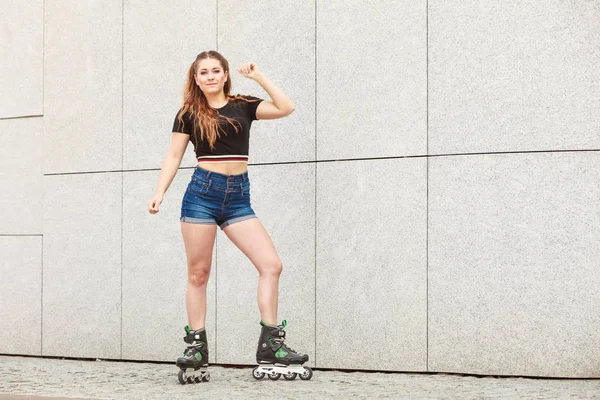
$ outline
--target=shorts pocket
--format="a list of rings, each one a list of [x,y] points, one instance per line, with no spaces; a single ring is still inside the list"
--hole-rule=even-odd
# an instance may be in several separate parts
[[[211,186],[211,182],[209,181],[202,181],[195,179],[197,178],[192,178],[192,180],[188,186],[188,190],[200,194],[206,194]]]

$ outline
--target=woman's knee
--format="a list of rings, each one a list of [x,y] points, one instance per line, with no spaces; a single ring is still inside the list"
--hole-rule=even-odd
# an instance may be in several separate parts
[[[194,286],[205,286],[208,282],[210,271],[210,265],[209,268],[194,268],[188,272],[188,283]]]
[[[264,274],[273,275],[279,276],[282,272],[283,266],[281,261],[278,257],[262,264],[260,268],[259,269],[260,274]]]

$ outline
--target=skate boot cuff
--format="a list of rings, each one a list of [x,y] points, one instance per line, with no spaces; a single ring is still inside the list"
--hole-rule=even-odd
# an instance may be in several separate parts
[[[287,333],[283,330],[281,326],[263,325],[262,324],[262,329],[261,336],[266,335],[266,337],[281,338],[285,339]]]
[[[277,325],[267,324],[261,320],[260,323],[261,326],[265,327],[278,328],[283,329],[286,327],[287,323],[287,321],[285,320],[283,320],[281,325]]]
[[[186,325],[186,331],[187,335],[183,338],[188,347],[195,346],[202,344],[207,342],[207,337],[206,332],[204,327],[200,329],[192,331]]]
[[[205,328],[202,328],[192,331],[188,325],[185,326],[185,331],[188,335],[193,332],[200,333],[205,331]]]

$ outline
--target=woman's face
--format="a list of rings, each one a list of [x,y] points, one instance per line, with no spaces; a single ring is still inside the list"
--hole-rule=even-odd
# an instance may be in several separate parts
[[[195,78],[197,84],[205,94],[216,94],[222,91],[225,83],[227,80],[227,74],[224,70],[219,60],[207,58],[200,61]]]

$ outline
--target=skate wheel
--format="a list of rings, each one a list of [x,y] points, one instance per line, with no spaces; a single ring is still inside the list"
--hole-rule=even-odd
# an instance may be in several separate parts
[[[261,372],[258,371],[258,367],[255,367],[253,370],[253,377],[258,380],[264,379],[265,373]]]
[[[299,375],[300,379],[305,380],[309,380],[312,378],[313,374],[313,373],[312,369],[308,367],[304,367],[304,371],[303,373]]]
[[[186,384],[187,380],[187,376],[185,370],[180,370],[178,374],[178,378],[179,382],[183,385]]]
[[[194,379],[195,383],[199,383],[202,382],[203,378],[199,376],[196,376]]]
[[[210,374],[208,373],[206,374],[202,377],[202,381],[205,382],[209,382],[210,380]]]
[[[283,375],[284,379],[289,381],[294,380],[296,379],[297,375],[296,373],[291,372]]]
[[[273,374],[269,374],[268,377],[269,379],[274,381],[278,380],[281,376],[281,374],[279,373],[271,373]]]
[[[192,377],[188,376],[187,379],[187,383],[191,383],[190,384],[194,383],[194,377]]]

